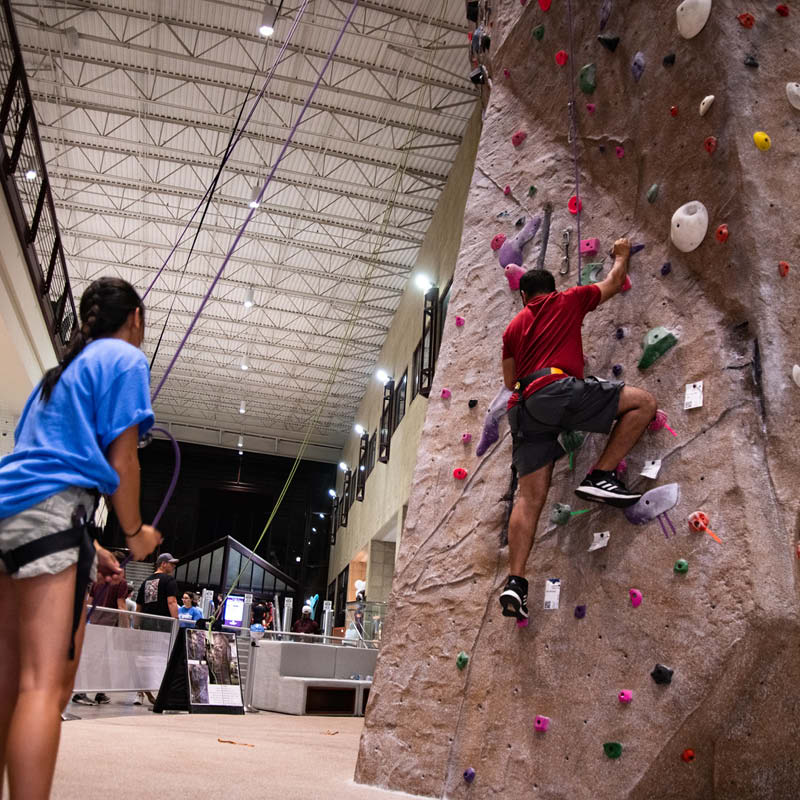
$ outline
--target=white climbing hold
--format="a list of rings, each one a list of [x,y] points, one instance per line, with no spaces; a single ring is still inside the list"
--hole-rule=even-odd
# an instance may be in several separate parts
[[[589,547],[587,552],[590,552],[605,548],[608,544],[610,539],[610,531],[594,532],[592,542]]]
[[[704,116],[710,108],[713,103],[715,99],[715,95],[707,95],[701,102],[699,110],[700,115]]]
[[[794,82],[790,82],[786,84],[786,93],[789,103],[796,109],[800,110],[800,83]]]
[[[800,387],[800,366],[794,364],[792,372],[792,376],[795,383]]]
[[[708,213],[704,205],[698,201],[691,201],[678,208],[673,215],[671,223],[671,240],[676,247],[683,252],[691,252],[700,246],[707,232],[708,226]]]
[[[678,31],[683,38],[690,39],[699,34],[707,22],[711,11],[711,0],[685,0],[676,8],[676,15]]]

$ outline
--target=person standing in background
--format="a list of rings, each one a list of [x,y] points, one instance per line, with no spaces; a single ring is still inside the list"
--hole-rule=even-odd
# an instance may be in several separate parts
[[[156,569],[154,573],[143,581],[140,587],[136,598],[137,612],[165,617],[178,618],[177,583],[174,577],[175,564],[179,562],[170,553],[163,553],[156,559]],[[144,630],[166,631],[167,627],[155,620],[142,619],[139,627]]]
[[[183,628],[194,628],[196,621],[202,618],[202,613],[196,605],[193,605],[193,595],[189,592],[184,592],[182,599],[183,604],[178,610],[179,625]]]

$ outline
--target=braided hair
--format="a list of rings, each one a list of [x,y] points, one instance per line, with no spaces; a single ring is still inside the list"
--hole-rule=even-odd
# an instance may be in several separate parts
[[[144,307],[136,290],[127,282],[119,278],[105,277],[93,282],[86,290],[81,298],[79,311],[81,326],[71,337],[67,351],[58,365],[46,372],[41,384],[41,398],[44,403],[49,401],[53,389],[66,368],[91,341],[115,334],[125,323],[130,313],[138,308],[144,316]]]

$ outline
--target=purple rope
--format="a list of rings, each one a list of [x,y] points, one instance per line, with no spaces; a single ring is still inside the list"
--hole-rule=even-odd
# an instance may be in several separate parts
[[[252,207],[244,220],[219,270],[202,300],[200,305],[158,385],[152,397],[152,403],[156,400],[165,382],[178,358],[212,293],[223,273],[232,255],[237,248],[240,241],[256,210]],[[294,124],[290,130],[286,140],[264,184],[258,197],[259,204],[271,181],[278,166],[284,157],[289,146],[331,61],[358,6],[358,0],[353,0],[352,7],[322,68]]]
[[[578,205],[576,217],[577,235],[578,244],[577,248],[578,254],[578,286],[582,285],[582,261],[580,248],[581,234],[581,204],[579,166],[577,147],[577,124],[574,71],[573,17],[571,0],[567,1],[569,27],[569,48],[570,70],[570,135],[572,142],[572,146],[575,176],[575,195],[578,201]]]
[[[677,535],[677,533],[673,524],[671,520],[666,512],[664,512],[663,515],[664,518],[668,523],[671,529],[672,529],[673,535]]]
[[[668,539],[669,535],[667,530],[662,519],[661,515],[659,515],[655,518],[657,518],[661,527],[662,531],[664,534],[666,539]]]
[[[281,61],[284,53],[289,44],[310,0],[304,0],[280,49],[277,56],[274,60],[259,93],[254,100],[252,107],[238,133],[228,148],[224,156],[224,162],[228,159],[241,139],[269,85],[276,68]],[[143,302],[158,280],[188,231],[198,212],[206,200],[214,185],[213,180],[207,188],[202,198],[199,202],[176,242],[142,297]]]

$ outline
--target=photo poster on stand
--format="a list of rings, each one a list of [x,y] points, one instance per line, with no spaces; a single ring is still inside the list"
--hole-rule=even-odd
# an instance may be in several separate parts
[[[224,632],[212,632],[210,644],[205,630],[180,628],[153,709],[157,713],[168,711],[187,711],[195,713],[245,714],[241,688],[237,643],[235,634]]]

